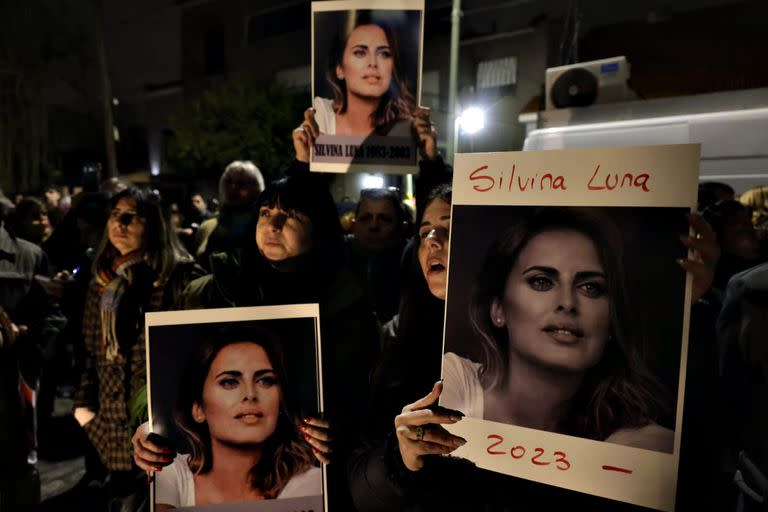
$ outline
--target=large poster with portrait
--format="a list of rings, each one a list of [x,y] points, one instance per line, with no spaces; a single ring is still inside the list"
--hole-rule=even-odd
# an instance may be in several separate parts
[[[688,257],[680,236],[689,234],[688,214],[696,203],[699,157],[699,145],[679,145],[457,155],[454,173],[451,239],[442,373],[445,383],[439,405],[460,411],[466,416],[448,429],[468,441],[453,454],[471,460],[482,468],[660,510],[674,510],[680,443],[691,291],[691,279],[678,262]]]
[[[424,0],[342,0],[312,2],[312,91],[314,114],[320,133],[311,149],[310,170],[326,172],[371,172],[416,173],[418,152],[412,132],[411,116],[420,102],[423,36]]]
[[[304,435],[304,418],[319,418],[323,410],[318,305],[313,304],[148,313],[146,319],[149,426],[157,443],[171,452],[173,462],[155,474],[152,498],[153,510],[164,510],[170,507],[190,510],[217,512],[241,510],[265,511],[326,510],[324,473]]]

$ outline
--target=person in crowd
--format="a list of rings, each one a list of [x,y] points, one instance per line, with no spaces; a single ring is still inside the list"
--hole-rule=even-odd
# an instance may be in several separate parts
[[[350,486],[356,507],[361,512],[403,509],[416,510],[462,510],[466,509],[503,510],[522,507],[583,506],[595,510],[636,510],[633,506],[482,470],[463,460],[432,456],[449,454],[467,441],[448,432],[440,426],[461,421],[463,412],[436,405],[444,388],[443,381],[437,381],[429,394],[406,405],[395,418],[393,427],[383,441],[370,443],[356,452],[350,471]],[[420,227],[419,248],[421,273],[420,292],[406,291],[397,320],[399,324],[388,344],[376,373],[377,397],[399,396],[406,399],[419,394],[418,386],[425,390],[424,379],[440,374],[439,356],[442,349],[443,302],[448,288],[443,268],[446,264],[450,223],[449,195],[442,202],[428,201]],[[696,303],[710,287],[718,251],[712,231],[702,217],[693,215],[690,222],[697,235],[681,237],[683,244],[693,251],[693,259],[680,261],[680,266],[693,275],[692,301]],[[423,297],[427,289],[435,301],[430,307]],[[395,404],[384,402],[374,401],[391,409]],[[436,361],[432,368],[419,361]],[[418,359],[410,356],[415,353],[428,354]],[[419,344],[432,348],[419,349]],[[409,314],[415,320],[407,321]]]
[[[376,192],[376,201],[369,201],[364,190],[358,208],[359,224],[356,218],[351,237],[347,237],[348,258],[350,266],[367,286],[374,302],[379,320],[385,323],[396,309],[394,286],[410,279],[408,266],[402,271],[401,262],[408,259],[413,251],[414,241],[405,242],[404,234],[407,221],[404,209],[393,192]],[[415,138],[420,151],[419,172],[415,182],[416,210],[417,218],[422,215],[425,200],[434,186],[450,180],[450,170],[437,151],[436,132],[430,118],[431,110],[426,107],[418,107],[412,114],[411,136]],[[292,133],[296,152],[297,164],[308,165],[311,145],[321,133],[314,108],[308,108],[304,114],[304,122]],[[384,221],[383,214],[388,218],[393,213],[396,220],[390,229],[389,222],[376,222],[376,215]]]
[[[0,423],[0,450],[4,456],[0,468],[0,494],[5,502],[19,510],[35,510],[40,500],[40,479],[34,460],[29,460],[33,449],[29,438],[34,435],[30,428],[34,424],[33,411],[26,392],[29,388],[23,382],[19,374],[19,363],[16,351],[16,341],[20,334],[19,327],[8,316],[2,305],[0,305],[0,415],[3,419]]]
[[[51,235],[52,231],[48,216],[48,212],[43,202],[36,198],[32,197],[26,197],[17,205],[13,215],[12,228],[15,234],[21,238],[37,245],[41,245],[45,239]]]
[[[111,197],[109,215],[104,235],[93,262],[93,277],[86,298],[83,317],[84,355],[84,368],[74,400],[74,416],[84,429],[98,456],[98,461],[93,460],[89,471],[94,477],[109,470],[109,484],[112,496],[131,496],[136,490],[139,482],[130,447],[132,428],[129,424],[129,403],[140,399],[145,391],[145,373],[144,312],[170,310],[177,303],[183,289],[199,272],[190,255],[183,250],[163,218],[157,192],[131,187]]]
[[[410,135],[410,118],[416,106],[414,96],[403,69],[398,40],[393,29],[386,24],[375,20],[370,10],[353,10],[348,13],[349,21],[339,24],[339,32],[333,42],[326,72],[326,79],[333,93],[334,98],[315,97],[313,103],[320,132],[329,135]]]
[[[0,205],[0,275],[0,304],[20,330],[20,342],[17,346],[20,370],[27,383],[36,391],[43,366],[50,360],[58,334],[64,328],[66,321],[61,312],[58,301],[46,294],[42,284],[50,280],[51,270],[47,256],[40,247],[18,236],[13,226],[6,227],[5,219],[9,216],[10,204],[4,199]],[[34,205],[34,202],[22,203]]]
[[[405,213],[400,202],[398,190],[380,188],[382,189],[365,189],[361,191],[352,228],[352,233],[345,237],[348,265],[365,285],[379,322],[386,322],[395,314],[399,300],[399,276],[401,255],[406,242],[405,231]]]
[[[766,250],[768,245],[768,185],[754,186],[739,196],[739,201],[747,207],[752,213],[752,224],[754,225],[758,238],[763,246],[763,250]]]
[[[40,363],[40,355],[47,339],[55,330],[51,316],[53,312],[52,305],[34,279],[35,275],[48,276],[48,263],[44,252],[37,246],[16,236],[12,229],[7,229],[5,221],[14,205],[0,193],[0,419],[0,451],[2,458],[0,465],[0,493],[5,503],[32,510],[38,503],[40,495],[40,482],[35,459],[34,402],[29,400],[34,389]]]
[[[41,281],[48,295],[59,302],[66,324],[59,334],[49,354],[48,361],[43,370],[37,402],[41,458],[56,460],[73,451],[82,450],[83,442],[82,430],[73,417],[53,415],[56,396],[71,396],[80,379],[84,359],[82,332],[83,308],[92,276],[91,269],[95,253],[101,241],[107,221],[109,206],[109,198],[105,193],[91,192],[76,196],[73,207],[69,210],[58,227],[43,245],[55,271],[54,277],[49,281]],[[74,442],[62,442],[63,438]]]
[[[729,476],[733,481],[735,470],[740,469],[746,486],[754,490],[752,495],[741,490],[750,504],[758,511],[760,506],[754,496],[761,496],[765,501],[767,489],[754,483],[768,478],[768,439],[765,434],[768,429],[768,410],[765,405],[768,401],[768,344],[765,339],[768,328],[768,263],[763,263],[735,275],[728,283],[722,312],[717,321],[721,391],[724,406],[721,414],[728,419],[724,433],[724,457]],[[752,463],[746,465],[745,458]],[[743,510],[753,510],[751,506]]]
[[[199,225],[206,220],[212,217],[212,213],[208,209],[208,204],[200,192],[196,192],[191,195],[192,214],[189,220],[190,223]]]
[[[437,149],[437,139],[435,126],[431,121],[431,109],[420,105],[412,112],[410,134],[415,140],[419,150],[419,172],[415,182],[416,218],[420,218],[423,214],[424,202],[432,189],[438,184],[450,181],[452,169],[444,161]],[[308,165],[310,157],[310,148],[322,132],[315,108],[309,107],[304,113],[304,120],[293,132],[293,140],[296,153],[296,160],[295,164],[308,172]]]
[[[294,411],[290,408],[286,398],[286,373],[280,341],[273,333],[261,327],[230,327],[223,328],[205,342],[186,366],[179,388],[179,396],[175,406],[175,420],[191,450],[189,454],[178,455],[172,464],[157,474],[156,501],[158,510],[189,506],[322,495],[321,470],[315,466],[311,446],[304,442]],[[137,444],[137,457],[141,457],[142,444]]]
[[[42,194],[48,215],[49,222],[53,230],[56,229],[66,213],[62,207],[62,201],[64,197],[61,188],[50,183],[43,188],[43,194]]]
[[[715,271],[714,288],[721,301],[729,279],[738,273],[765,261],[767,256],[762,253],[755,229],[753,225],[750,211],[740,202],[733,200],[721,200],[705,208],[702,214],[711,225],[715,232],[721,249],[721,257]]]
[[[221,200],[221,208],[218,216],[204,221],[197,232],[197,260],[207,268],[209,256],[218,252],[227,251],[242,247],[243,240],[247,237],[247,227],[252,218],[256,198],[264,188],[264,180],[261,172],[251,161],[234,161],[226,167],[219,181],[219,193]]]
[[[214,216],[208,211],[206,202],[200,193],[193,193],[190,202],[191,208],[188,208],[188,214],[184,215],[179,211],[178,205],[176,205],[176,209],[179,221],[177,232],[181,241],[190,252],[196,253],[197,249],[197,232],[200,227],[206,220],[210,219]]]
[[[167,208],[168,220],[169,224],[181,243],[183,244],[186,250],[191,252],[194,247],[194,238],[195,230],[192,228],[187,226],[187,222],[177,202],[171,202]]]
[[[285,177],[269,185],[257,200],[257,213],[247,230],[249,236],[241,249],[213,255],[211,259],[212,274],[192,282],[184,294],[184,309],[315,303],[320,306],[324,403],[324,418],[306,418],[304,426],[315,455],[323,463],[334,461],[329,467],[329,495],[341,509],[345,509],[346,481],[344,470],[347,447],[364,423],[369,396],[369,377],[378,353],[378,334],[375,320],[362,287],[344,265],[343,238],[334,202],[321,176],[293,166]],[[333,425],[335,443],[331,454],[329,424]],[[133,441],[144,445],[147,436],[138,432]]]
[[[735,200],[735,191],[731,186],[720,182],[703,182],[698,185],[697,210],[700,212],[704,211],[707,207],[721,200]]]
[[[372,399],[376,416],[375,423],[379,435],[384,435],[391,428],[391,419],[401,411],[403,404],[415,401],[422,394],[416,390],[428,389],[439,377],[442,348],[443,314],[445,306],[445,291],[448,255],[448,240],[450,232],[451,198],[451,184],[445,183],[435,187],[427,197],[423,216],[418,225],[416,249],[409,253],[406,263],[412,278],[404,280],[398,314],[383,326],[383,340],[382,355],[374,373]]]

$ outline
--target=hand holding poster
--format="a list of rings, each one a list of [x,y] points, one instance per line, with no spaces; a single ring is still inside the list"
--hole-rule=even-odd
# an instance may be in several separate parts
[[[174,461],[156,474],[153,501],[156,510],[193,507],[197,510],[269,510],[324,509],[324,474],[305,438],[303,418],[318,417],[322,410],[318,305],[260,307],[151,313],[146,316],[149,406],[151,429],[159,443],[170,450]]]
[[[375,171],[407,173],[416,171],[417,150],[412,132],[411,120],[420,99],[424,0],[378,0],[372,1],[344,0],[312,2],[312,89],[314,118],[320,133],[312,146],[310,166],[312,171],[338,172]]]
[[[463,412],[467,417],[448,429],[469,442],[453,454],[473,461],[480,467],[545,483],[662,510],[673,510],[678,467],[691,289],[689,279],[676,261],[687,254],[678,237],[688,232],[687,214],[696,202],[699,146],[682,145],[534,152],[457,155],[454,175],[451,240],[443,367],[444,390],[439,404]]]

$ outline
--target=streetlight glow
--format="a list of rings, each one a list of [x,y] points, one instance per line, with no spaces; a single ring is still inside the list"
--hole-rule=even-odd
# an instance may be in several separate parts
[[[463,133],[470,134],[474,134],[482,130],[485,125],[485,114],[483,110],[478,107],[469,107],[461,113],[461,114],[458,118],[458,123]]]

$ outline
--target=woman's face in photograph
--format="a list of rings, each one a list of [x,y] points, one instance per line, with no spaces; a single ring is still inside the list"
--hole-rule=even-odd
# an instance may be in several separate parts
[[[223,442],[238,444],[262,443],[275,432],[280,409],[281,391],[278,379],[266,352],[260,345],[252,342],[240,342],[225,346],[220,350],[213,360],[203,385],[202,404],[193,404],[192,416],[198,423],[207,422],[211,438]]]
[[[256,242],[259,249],[266,258],[271,261],[281,261],[308,252],[312,247],[312,221],[302,213],[294,211],[285,211],[278,206],[272,207],[265,205],[260,208],[256,232]]]
[[[345,81],[348,93],[364,98],[380,98],[388,91],[392,77],[394,63],[389,41],[383,29],[376,25],[361,25],[354,29],[347,40],[342,59],[342,63],[336,68],[337,78]]]
[[[139,249],[143,247],[144,243],[145,220],[137,215],[136,202],[133,198],[121,198],[110,213],[107,226],[108,232],[108,237],[111,244],[123,255]]]
[[[520,253],[507,278],[503,298],[493,300],[490,310],[492,324],[498,327],[506,326],[509,339],[510,357],[538,366],[563,371],[583,372],[596,364],[601,357],[610,330],[610,305],[605,273],[594,244],[586,235],[570,230],[545,231],[533,237]]]
[[[446,298],[447,277],[447,265],[449,245],[451,205],[441,199],[435,199],[426,207],[418,232],[419,236],[418,259],[423,273],[431,293],[436,297],[443,300]]]

